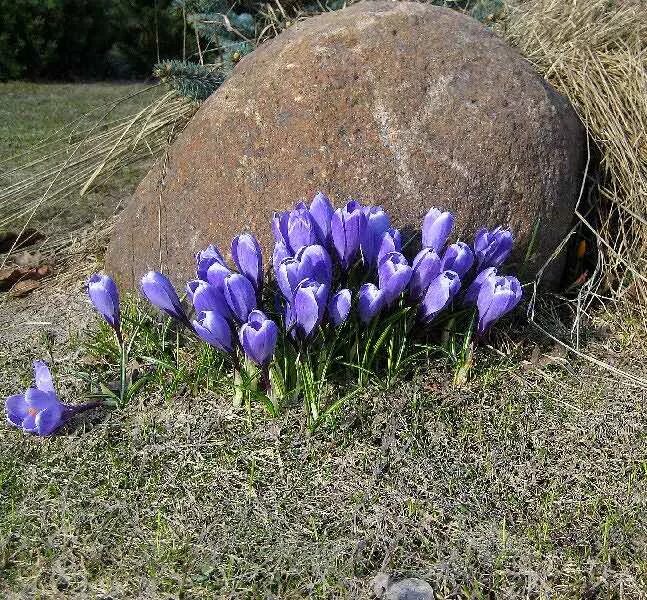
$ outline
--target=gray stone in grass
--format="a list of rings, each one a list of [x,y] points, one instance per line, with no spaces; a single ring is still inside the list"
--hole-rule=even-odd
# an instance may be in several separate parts
[[[434,600],[434,593],[432,587],[426,582],[418,578],[407,578],[394,582],[389,574],[381,572],[376,575],[372,581],[372,590],[375,596],[384,600]]]

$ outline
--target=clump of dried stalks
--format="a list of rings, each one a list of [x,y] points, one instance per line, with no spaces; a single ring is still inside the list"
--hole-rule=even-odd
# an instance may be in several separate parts
[[[641,0],[524,0],[511,4],[502,27],[503,34],[559,91],[570,99],[600,153],[601,178],[594,222],[580,204],[576,214],[591,238],[597,241],[600,256],[599,265],[601,289],[612,292],[613,298],[629,300],[636,306],[647,310],[647,3]]]

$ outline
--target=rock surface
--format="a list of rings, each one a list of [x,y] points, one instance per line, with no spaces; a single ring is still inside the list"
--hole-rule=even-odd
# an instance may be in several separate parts
[[[146,176],[121,216],[108,249],[107,268],[124,285],[133,286],[144,271],[162,265],[176,282],[188,279],[193,269],[193,253],[213,241],[228,249],[231,238],[243,229],[252,229],[267,250],[272,242],[269,223],[273,211],[291,207],[295,200],[325,190],[338,205],[351,197],[388,208],[398,226],[416,228],[432,204],[458,212],[459,233],[464,240],[481,226],[508,225],[517,238],[517,259],[522,258],[539,219],[539,236],[531,273],[551,254],[568,229],[581,180],[585,136],[571,105],[534,72],[529,64],[496,35],[471,18],[451,10],[411,2],[362,2],[340,11],[302,21],[242,59],[227,82],[205,102],[171,148],[163,174],[159,165]],[[558,260],[547,274],[554,283],[562,271]]]

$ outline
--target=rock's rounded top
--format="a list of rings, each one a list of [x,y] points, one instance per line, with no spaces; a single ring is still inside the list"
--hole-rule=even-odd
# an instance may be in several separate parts
[[[214,241],[227,250],[232,236],[247,228],[258,235],[268,257],[271,243],[269,222],[273,211],[290,208],[298,198],[311,197],[319,189],[329,194],[339,205],[351,196],[369,204],[382,204],[393,216],[397,226],[417,229],[429,206],[438,206],[455,211],[463,240],[481,226],[507,225],[514,231],[521,257],[539,221],[538,248],[530,272],[545,260],[558,244],[571,222],[583,158],[583,130],[570,105],[534,72],[529,63],[480,23],[456,11],[415,2],[364,2],[300,22],[240,60],[231,77],[203,105],[173,145],[162,177],[158,166],[142,182],[116,228],[107,256],[107,267],[124,284],[132,286],[141,273],[162,263],[176,282],[191,276],[193,252]],[[165,181],[160,198],[159,181]]]

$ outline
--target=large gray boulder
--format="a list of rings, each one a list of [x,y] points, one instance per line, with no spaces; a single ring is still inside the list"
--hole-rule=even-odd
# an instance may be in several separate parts
[[[469,238],[479,226],[511,226],[517,239],[516,259],[523,258],[535,227],[539,223],[536,251],[527,272],[532,273],[552,253],[568,229],[581,180],[584,132],[570,104],[546,83],[521,56],[482,24],[458,12],[416,2],[364,2],[298,23],[243,59],[225,84],[206,101],[170,149],[162,178],[159,165],[151,170],[120,217],[108,250],[107,267],[124,284],[132,286],[143,272],[162,263],[175,281],[187,280],[193,268],[193,253],[213,241],[228,249],[232,235],[248,228],[258,235],[266,251],[271,243],[269,221],[273,211],[291,207],[295,200],[325,190],[339,205],[352,196],[364,202],[385,205],[399,226],[416,228],[431,205],[456,211],[461,239]],[[550,282],[558,280],[563,263],[556,262],[548,273]]]

